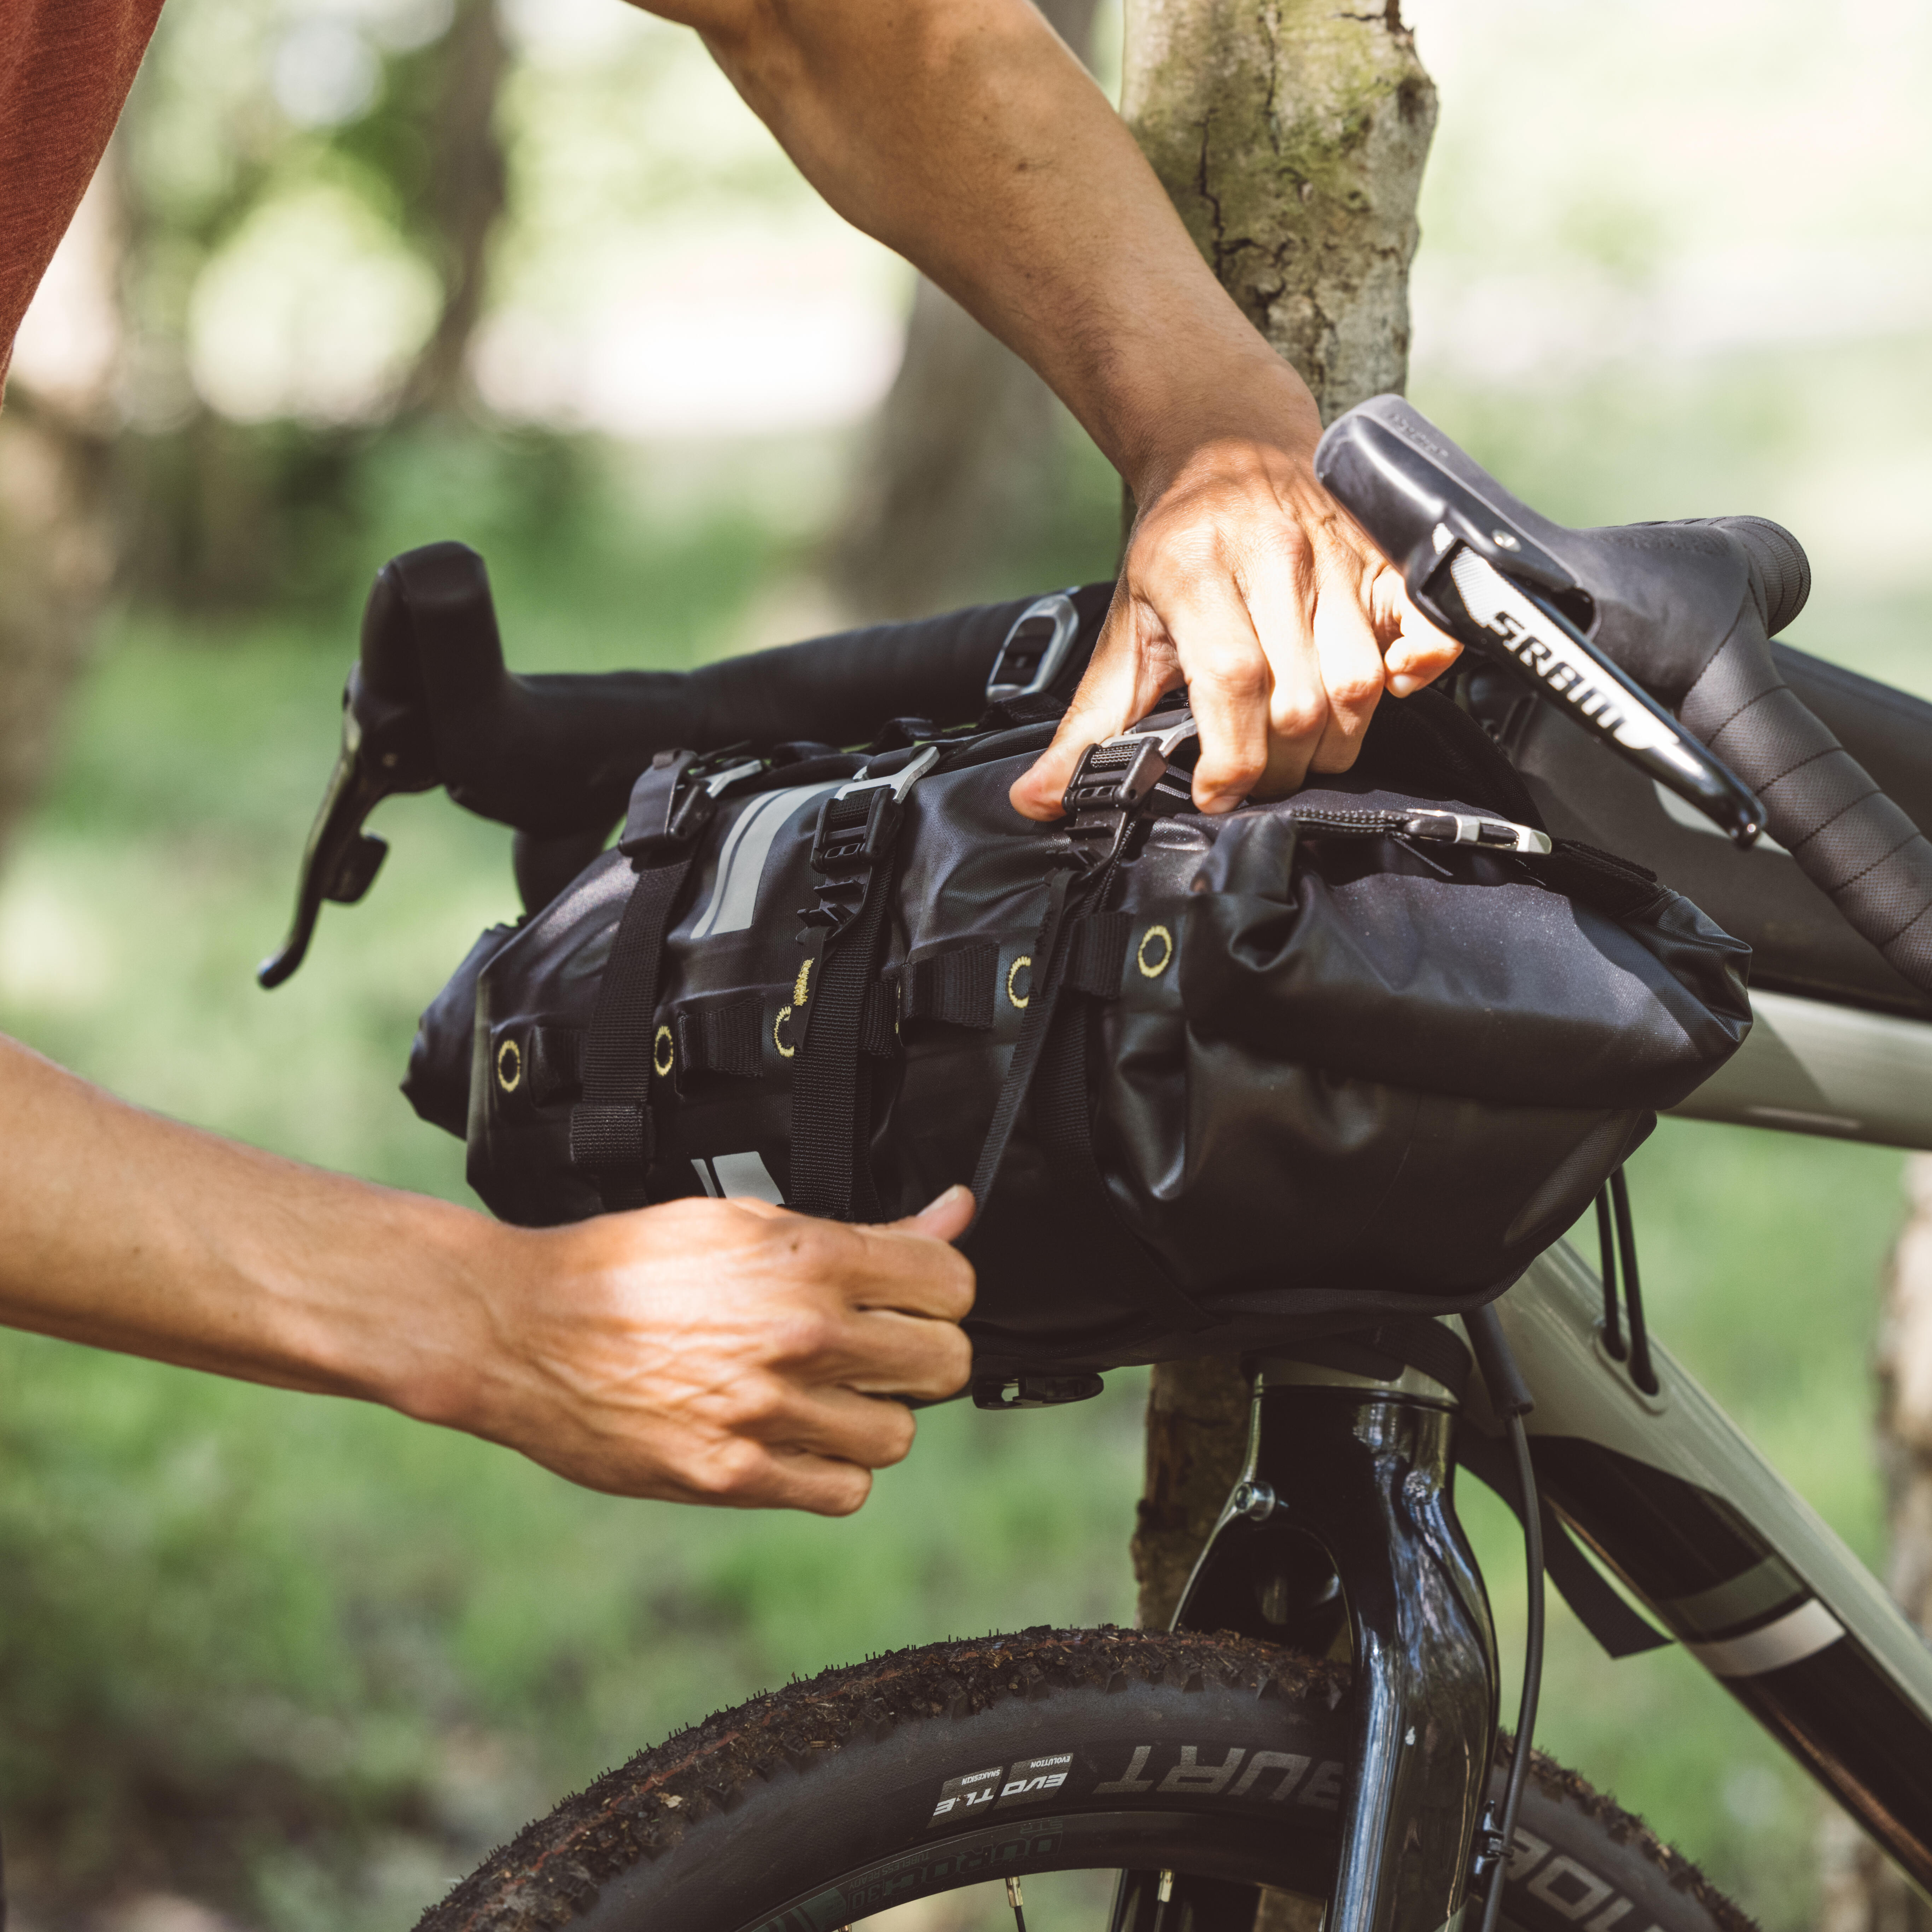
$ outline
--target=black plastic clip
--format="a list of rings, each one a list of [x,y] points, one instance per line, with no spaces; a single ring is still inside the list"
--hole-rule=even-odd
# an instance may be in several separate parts
[[[719,800],[730,784],[765,769],[764,759],[746,758],[719,768],[716,756],[703,760],[689,751],[660,752],[633,787],[619,850],[640,868],[660,865],[684,853],[716,816]]]
[[[840,787],[822,805],[811,855],[812,868],[823,879],[842,882],[868,873],[890,844],[904,799],[914,787],[938,762],[939,747],[928,744],[898,771],[880,778],[859,778]]]
[[[1124,846],[1130,826],[1144,812],[1164,806],[1170,811],[1186,810],[1192,800],[1189,775],[1172,770],[1172,754],[1184,743],[1198,736],[1198,727],[1190,712],[1161,723],[1147,722],[1087,748],[1062,797],[1066,830],[1076,850],[1090,865],[1114,856]]]
[[[1095,1372],[1051,1375],[1022,1373],[1014,1376],[983,1376],[974,1378],[970,1394],[975,1407],[982,1410],[1020,1410],[1059,1406],[1093,1399],[1103,1392],[1103,1378]]]
[[[1435,809],[1421,809],[1408,814],[1402,830],[1408,836],[1439,842],[1458,843],[1545,856],[1553,850],[1552,842],[1546,833],[1517,822]]]

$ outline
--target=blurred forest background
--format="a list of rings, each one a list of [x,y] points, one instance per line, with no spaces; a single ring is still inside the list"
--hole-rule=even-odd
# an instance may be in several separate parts
[[[383,808],[392,859],[363,908],[331,910],[301,976],[265,998],[249,972],[280,932],[302,837],[329,764],[362,589],[389,554],[455,536],[488,556],[512,662],[526,669],[682,664],[838,622],[1112,574],[1119,511],[1113,477],[1036,382],[906,269],[820,206],[689,36],[607,0],[171,0],[120,136],[22,336],[0,449],[0,1025],[137,1101],[314,1161],[464,1199],[460,1148],[416,1122],[395,1091],[418,1010],[511,897],[506,836],[432,798]],[[914,1456],[850,1522],[710,1515],[588,1496],[497,1450],[376,1413],[0,1334],[0,1816],[25,1923],[122,1932],[346,1932],[400,1925],[521,1820],[666,1730],[795,1672],[953,1632],[1130,1616],[1141,1378],[1084,1407],[1020,1418],[934,1412]],[[1799,532],[1817,570],[1798,643],[1932,697],[1932,15],[1910,0],[1410,0],[1443,112],[1423,208],[1412,394],[1523,495],[1567,521],[1758,511]],[[1901,1210],[1895,1154],[1668,1122],[1633,1167],[1648,1286],[1660,1332],[1863,1556],[1884,1556],[1868,1368],[1882,1266]],[[1540,1742],[1658,1824],[1774,1932],[1812,1922],[1819,1808],[1806,1784],[1676,1650],[1610,1665],[1558,1608]],[[1467,1503],[1508,1635],[1519,1616],[1514,1528],[1480,1490]],[[1054,16],[1112,86],[1120,28],[1110,0],[1059,0]],[[904,1932],[968,1922],[908,1908]]]

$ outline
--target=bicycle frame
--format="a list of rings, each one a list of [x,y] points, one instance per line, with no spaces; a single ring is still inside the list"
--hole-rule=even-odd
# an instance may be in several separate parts
[[[1646,1394],[1603,1342],[1601,1284],[1572,1250],[1550,1250],[1497,1304],[1506,1336],[1536,1399],[1528,1424],[1539,1489],[1564,1524],[1885,1849],[1916,1884],[1932,1890],[1932,1653],[1877,1582],[1653,1336],[1657,1394]],[[1498,1684],[1486,1599],[1454,1514],[1451,1426],[1501,1438],[1478,1382],[1461,1405],[1448,1387],[1414,1369],[1388,1382],[1292,1360],[1258,1364],[1246,1467],[1190,1580],[1174,1627],[1232,1629],[1322,1653],[1346,1640],[1355,1661],[1359,1777],[1344,1801],[1342,1854],[1325,1932],[1441,1932],[1462,1918],[1496,1720]],[[1899,1078],[1900,1055],[1932,1061],[1932,1027],[1774,994],[1759,997],[1766,1038],[1752,1060],[1679,1111],[1898,1144],[1932,1147],[1932,1083]]]

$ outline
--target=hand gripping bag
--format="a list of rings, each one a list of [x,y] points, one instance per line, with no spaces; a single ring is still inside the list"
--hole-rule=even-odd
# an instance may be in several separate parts
[[[538,1226],[681,1196],[754,1194],[822,1215],[886,1220],[914,1211],[952,1182],[975,1180],[982,1214],[964,1245],[980,1274],[970,1330],[980,1374],[1066,1374],[1188,1354],[1250,1350],[1481,1304],[1562,1232],[1668,1107],[1708,1078],[1747,1031],[1746,949],[1643,870],[1585,847],[1547,841],[1521,782],[1478,725],[1428,691],[1378,710],[1354,772],[1220,817],[1190,809],[1174,714],[1087,754],[1060,825],[1022,820],[1006,792],[1051,736],[1051,722],[843,756],[662,758],[638,782],[622,839],[533,918],[486,934],[424,1020],[406,1089],[424,1116],[467,1136],[471,1184],[500,1216]]]

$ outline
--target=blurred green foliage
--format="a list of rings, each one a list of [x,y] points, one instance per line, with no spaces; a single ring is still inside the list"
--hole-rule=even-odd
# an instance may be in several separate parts
[[[710,1514],[586,1496],[500,1450],[386,1415],[0,1333],[0,1816],[36,1923],[79,1922],[91,1902],[150,1887],[185,1891],[274,1932],[397,1925],[521,1819],[668,1729],[792,1672],[956,1631],[1128,1616],[1141,1377],[1120,1376],[1094,1405],[1022,1418],[931,1412],[914,1455],[850,1522]],[[367,108],[305,128],[276,116],[262,77],[290,18],[267,0],[172,1],[128,126],[136,208],[132,424],[121,451],[141,597],[116,619],[75,710],[61,776],[0,880],[0,1026],[140,1102],[305,1159],[464,1200],[460,1148],[415,1120],[395,1091],[416,1014],[483,926],[512,911],[506,834],[430,797],[392,801],[378,820],[394,850],[364,907],[330,909],[303,973],[271,998],[248,980],[285,918],[296,855],[331,759],[360,588],[394,550],[455,536],[490,559],[510,660],[524,669],[682,664],[740,646],[824,533],[845,452],[824,436],[629,449],[587,434],[482,423],[230,420],[196,405],[188,370],[207,275],[260,249],[299,195],[326,194],[425,276],[435,241],[416,229],[429,39],[385,43]],[[1932,602],[1916,572],[1932,416],[1924,334],[1751,344],[1693,358],[1590,353],[1520,371],[1437,348],[1424,304],[1417,400],[1528,500],[1574,522],[1755,510],[1783,518],[1814,544],[1820,580],[1796,641],[1932,696]],[[1584,8],[1516,4],[1501,29],[1434,49],[1447,0],[1419,0],[1425,53],[1446,82],[1424,256],[1460,289],[1490,273],[1582,276],[1609,307],[1646,299],[1722,226],[1720,68],[1743,90],[1864,88],[1850,9],[1826,49],[1808,5],[1767,8],[1806,58],[1740,67],[1732,23],[1646,0],[1579,49]],[[1667,1122],[1632,1169],[1655,1328],[1862,1556],[1882,1556],[1864,1371],[1880,1262],[1899,1215],[1896,1154]],[[513,199],[494,268],[503,290],[538,307],[588,300],[649,222],[707,223],[756,202],[777,229],[808,219],[809,196],[761,134],[713,112],[722,88],[689,39],[651,27],[604,57],[526,60],[503,97]],[[1732,1702],[1676,1650],[1611,1665],[1557,1608],[1541,1740],[1680,1843],[1774,1932],[1810,1922],[1814,1796]],[[987,596],[1105,574],[1117,539],[1114,481],[1084,446],[1068,451],[1063,509],[1021,554],[985,560]],[[1924,218],[1844,195],[1842,143],[1788,140],[1816,191],[1760,218],[1827,235]],[[1464,1497],[1509,1650],[1520,1641],[1520,1556],[1508,1512],[1475,1489]],[[1726,35],[1722,61],[1654,59],[1663,32]],[[1582,124],[1628,113],[1614,168]]]

